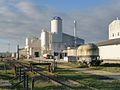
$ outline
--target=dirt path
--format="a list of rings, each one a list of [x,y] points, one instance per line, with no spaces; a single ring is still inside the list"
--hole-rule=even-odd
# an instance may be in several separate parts
[[[113,73],[105,71],[97,70],[88,70],[90,71],[86,70],[82,72],[87,73],[89,73],[95,75],[105,76],[111,78],[118,80],[120,80],[120,73]]]
[[[74,70],[79,71],[85,73],[89,73],[90,74],[103,76],[114,79],[119,80],[120,80],[120,73],[114,73],[100,70],[89,70],[85,68],[76,68],[74,69],[68,69],[70,70]]]

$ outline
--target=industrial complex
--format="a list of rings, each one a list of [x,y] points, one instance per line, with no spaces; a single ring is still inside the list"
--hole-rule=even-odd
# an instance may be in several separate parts
[[[49,31],[43,29],[41,33],[41,34],[40,38],[34,37],[27,37],[26,39],[26,43],[25,48],[21,49],[20,51],[20,55],[25,56],[27,56],[27,58],[40,57],[44,55],[45,54],[49,54],[55,56],[59,56],[59,58],[64,58],[62,57],[66,56],[67,52],[67,48],[69,47],[80,46],[78,45],[84,44],[84,39],[78,38],[79,37],[69,35],[65,33],[63,33],[62,26],[62,19],[59,17],[56,16],[52,18],[51,23],[51,32],[47,32]]]
[[[86,90],[91,90],[95,89],[96,90],[100,87],[106,88],[107,82],[110,87],[108,90],[111,89],[111,86],[111,85],[115,85],[112,88],[115,88],[118,84],[118,88],[120,84],[119,85],[120,82],[116,83],[113,83],[120,80],[120,73],[113,73],[116,72],[120,72],[119,64],[120,62],[120,37],[119,33],[120,29],[120,20],[114,20],[109,26],[109,40],[100,42],[96,44],[92,43],[90,43],[86,44],[84,40],[85,39],[78,38],[75,33],[76,29],[76,21],[74,21],[74,35],[72,36],[65,33],[63,33],[62,26],[62,19],[56,16],[52,18],[51,23],[51,30],[49,33],[48,31],[43,29],[39,37],[28,37],[27,36],[25,45],[23,48],[19,48],[18,44],[17,49],[16,58],[9,57],[9,53],[5,55],[1,53],[2,56],[5,56],[0,58],[1,63],[1,77],[1,86],[0,88],[5,88],[7,87],[13,89],[18,89],[18,85],[20,89],[21,90],[30,90],[28,89],[34,90],[41,89],[41,88],[45,89],[46,87],[51,89],[52,88],[56,90],[60,89],[61,90],[78,90],[78,89],[82,90],[82,88]],[[98,87],[90,87],[95,85],[96,82],[98,86]],[[12,76],[14,77],[5,78],[7,75]],[[93,85],[89,86],[87,86],[91,83],[93,83]],[[86,82],[82,83],[81,82],[82,80]],[[66,62],[70,62],[71,63],[66,63]],[[9,81],[4,81],[4,80],[8,80]],[[113,84],[110,83],[112,82]]]
[[[117,19],[112,21],[109,25],[108,36],[109,39],[108,40],[100,41],[99,42],[95,44],[91,43],[86,44],[84,39],[80,38],[76,36],[76,21],[74,21],[73,26],[74,26],[73,30],[74,32],[73,36],[68,34],[64,33],[63,26],[63,22],[61,18],[61,17],[56,16],[52,18],[50,24],[50,31],[43,29],[42,29],[39,37],[32,36],[30,37],[26,37],[25,44],[26,45],[22,48],[19,48],[19,56],[18,54],[18,50],[16,54],[12,54],[12,57],[14,57],[19,58],[17,57],[29,59],[32,58],[44,58],[51,59],[55,58],[65,60],[63,61],[73,60],[77,60],[81,62],[86,61],[90,62],[91,60],[96,59],[94,60],[100,59],[98,60],[103,60],[104,63],[120,63],[120,25],[120,21],[117,17]],[[7,57],[9,56],[6,54],[0,54],[1,57]],[[11,56],[11,54],[8,55],[10,56]]]
[[[30,58],[43,57],[47,55],[51,56],[52,59],[54,55],[55,56],[59,56],[58,57],[66,60],[71,59],[78,59],[82,57],[78,57],[80,56],[83,54],[82,59],[84,55],[84,57],[86,56],[87,58],[83,58],[86,59],[87,59],[87,61],[91,61],[89,60],[91,58],[96,58],[97,60],[98,56],[100,60],[104,60],[105,63],[107,59],[108,60],[111,60],[111,62],[115,62],[115,59],[118,63],[119,62],[120,56],[119,52],[120,50],[120,20],[118,20],[118,18],[111,23],[109,25],[109,30],[108,37],[109,35],[109,40],[100,42],[95,45],[91,44],[87,44],[86,46],[84,39],[79,38],[74,35],[72,36],[67,34],[63,32],[62,27],[62,23],[63,23],[61,18],[57,16],[56,16],[52,18],[51,23],[51,30],[49,33],[48,31],[43,29],[39,38],[35,37],[27,37],[26,40],[25,48],[21,49],[20,48],[19,55],[21,56],[25,56],[23,57]],[[88,59],[88,55],[90,58]],[[97,49],[95,50],[94,50],[95,48]],[[74,24],[76,24],[75,22]],[[84,51],[83,49],[84,47]],[[74,28],[75,30],[75,27]],[[97,44],[97,47],[96,46]],[[97,48],[98,47],[98,50]],[[76,57],[77,55],[77,58]]]
[[[1,29],[0,38],[0,90],[119,90],[120,88],[120,16],[120,0],[0,0],[0,31]]]

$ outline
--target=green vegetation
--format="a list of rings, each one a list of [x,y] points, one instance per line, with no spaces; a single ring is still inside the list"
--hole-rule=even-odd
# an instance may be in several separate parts
[[[120,73],[120,64],[103,64],[99,66],[95,66],[89,67],[83,64],[78,64],[77,62],[69,63],[71,62],[67,63],[58,63],[58,67],[65,68],[86,68],[88,70],[101,70],[115,73]]]
[[[99,90],[119,90],[120,86],[120,80],[114,80],[110,78],[102,76],[94,75],[83,73],[77,70],[69,70],[72,68],[78,68],[81,66],[78,63],[74,62],[72,63],[57,63],[57,67],[56,72],[53,73],[53,74],[61,77],[64,78],[71,80],[73,80],[81,84],[81,85],[74,87],[75,90],[93,90],[93,88],[95,88]],[[59,90],[57,89],[61,90],[65,90],[67,89],[63,86],[61,86],[55,83],[51,82],[51,80],[48,80],[42,77],[41,77],[35,81],[35,90]],[[14,73],[14,69],[12,68],[8,69],[9,67],[9,65],[7,65],[7,72],[4,68],[5,63],[1,62],[0,65],[0,79],[4,80],[8,80],[13,84],[18,82],[18,79],[13,80],[14,76],[15,76]],[[111,65],[106,64],[104,65],[103,65],[96,67],[87,68],[87,70],[101,70],[113,72],[120,72],[120,70],[119,65]],[[32,82],[31,78],[35,76],[39,76],[39,74],[34,73],[36,72],[29,72],[31,71],[27,72],[27,75],[29,75],[29,86],[31,89],[31,80]],[[16,87],[17,90],[22,90],[22,84],[21,84]],[[3,87],[5,88],[0,88],[0,90],[6,90],[9,88]],[[13,88],[12,90],[14,90]]]
[[[102,90],[119,90],[120,86],[120,81],[118,80],[114,80],[110,78],[102,76],[94,75],[86,74],[84,73],[71,70],[60,70],[56,72],[57,75],[70,79],[80,82],[82,84],[86,85],[84,88],[87,86],[88,86],[88,88],[85,90],[89,90],[90,88],[89,87],[97,88],[97,89]],[[77,86],[76,90],[78,88]],[[82,88],[80,87],[79,87],[80,89]]]
[[[102,64],[102,65],[95,67],[88,68],[91,70],[101,70],[115,73],[120,73],[120,64]]]
[[[57,66],[63,68],[79,68],[81,66],[76,62],[64,62],[62,63],[57,63]]]

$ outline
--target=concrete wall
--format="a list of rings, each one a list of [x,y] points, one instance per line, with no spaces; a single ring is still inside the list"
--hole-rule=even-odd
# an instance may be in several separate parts
[[[114,59],[120,60],[120,44],[116,45],[112,45],[104,46],[99,46],[99,54],[101,59],[112,59],[116,60]]]
[[[30,56],[31,58],[35,58],[36,57],[35,52],[38,52],[38,56],[39,58],[41,54],[40,49],[41,48],[35,47],[31,48],[30,49]]]
[[[77,53],[76,49],[67,49],[67,56],[76,56],[76,51]]]
[[[41,48],[41,43],[40,39],[39,39],[35,37],[31,37],[33,38],[29,38],[29,40],[26,40],[27,46],[26,44],[25,49],[27,53],[27,58],[34,57],[35,57],[35,54],[33,53],[38,52],[39,52],[39,57],[41,53],[40,54]],[[28,42],[29,42],[29,43],[28,44]]]

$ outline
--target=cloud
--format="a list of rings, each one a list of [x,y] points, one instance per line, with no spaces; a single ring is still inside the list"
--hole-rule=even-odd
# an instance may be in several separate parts
[[[24,46],[25,37],[29,36],[30,35],[34,35],[38,37],[40,36],[40,33],[42,28],[46,28],[49,32],[50,30],[50,21],[52,17],[57,15],[61,17],[63,20],[63,31],[66,33],[73,35],[73,21],[76,20],[77,22],[77,36],[82,38],[85,39],[86,42],[96,42],[107,39],[109,37],[107,36],[108,30],[108,24],[117,17],[119,17],[120,15],[120,9],[119,11],[120,5],[120,1],[118,0],[114,0],[114,2],[112,1],[106,5],[91,8],[85,11],[80,10],[63,12],[58,10],[53,7],[52,8],[48,6],[49,7],[43,7],[38,4],[32,3],[33,0],[18,0],[20,1],[14,0],[1,0],[0,3],[0,38],[5,39],[6,41],[6,39],[10,40],[12,44],[14,43],[18,43],[18,40],[22,47],[23,46]]]
[[[114,1],[116,2],[110,2],[108,5],[102,6],[91,8],[83,12],[84,11],[77,10],[79,11],[74,11],[70,13],[69,12],[67,17],[65,17],[65,23],[69,24],[64,26],[67,26],[63,28],[65,28],[65,32],[68,33],[70,32],[73,33],[73,19],[77,20],[77,35],[80,37],[84,38],[86,41],[87,42],[98,42],[102,40],[107,40],[108,38],[108,27],[109,23],[113,22],[111,21],[117,18],[115,17],[120,17],[120,9],[119,11],[120,5],[120,1],[118,0]]]

